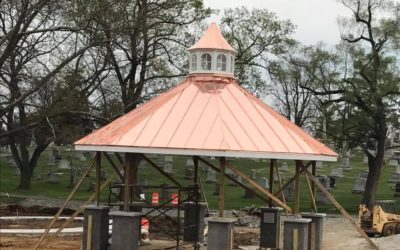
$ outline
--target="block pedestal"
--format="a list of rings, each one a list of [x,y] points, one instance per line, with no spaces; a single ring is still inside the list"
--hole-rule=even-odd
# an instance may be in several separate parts
[[[292,218],[294,219],[288,219],[284,221],[284,244],[283,249],[286,250],[308,250],[308,235],[309,225],[311,221],[311,219]]]
[[[194,242],[204,242],[204,222],[206,203],[200,203],[200,201],[197,205],[193,202],[185,203],[184,220],[183,241]]]
[[[208,235],[207,250],[233,250],[233,229],[234,223],[237,219],[227,218],[222,218],[216,217],[208,220]]]
[[[277,249],[279,248],[280,224],[280,214],[283,208],[260,208],[261,215],[260,222],[260,248],[266,248]]]
[[[109,212],[110,217],[113,221],[111,250],[137,250],[139,246],[140,234],[140,223],[141,213],[137,212],[128,212],[119,211],[115,212]]]
[[[323,222],[326,215],[327,214],[321,213],[301,213],[302,217],[302,218],[311,219],[309,226],[308,249],[311,250],[322,250],[323,234]]]
[[[109,231],[109,217],[108,213],[110,208],[106,206],[86,206],[84,209],[84,225],[83,229],[82,250],[106,250],[108,245]]]

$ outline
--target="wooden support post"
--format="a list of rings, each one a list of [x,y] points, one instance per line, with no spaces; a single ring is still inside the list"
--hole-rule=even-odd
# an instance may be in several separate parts
[[[315,210],[313,211],[316,212],[317,212],[317,208],[315,198],[316,200],[316,187],[314,182],[311,182],[311,189],[312,197],[314,197],[312,206],[313,206]],[[315,178],[316,174],[316,161],[312,161],[311,165],[312,167],[312,174]]]
[[[267,199],[263,196],[258,193],[241,182],[240,182],[236,179],[227,174],[225,174],[226,179],[227,178],[238,185],[247,190],[251,192],[256,196],[262,200],[262,201],[267,203],[268,201],[268,199]],[[199,160],[205,164],[210,167],[215,171],[218,173],[220,173],[220,169],[219,168],[215,166],[211,163],[200,157],[199,156]]]
[[[131,194],[130,184],[131,168],[131,167],[128,162],[128,161],[125,156],[125,161],[124,168],[125,166],[124,177],[124,211],[129,211],[129,207]]]
[[[229,162],[225,165],[237,175],[241,177],[242,179],[247,181],[248,182],[259,191],[266,195],[266,196],[270,198],[275,202],[290,212],[292,212],[292,209],[286,204],[280,200],[275,196],[249,177],[237,169],[231,164]]]
[[[195,188],[194,199],[193,201],[198,202],[200,198],[199,196],[198,187],[198,165],[199,161],[198,160],[198,156],[193,156],[192,159],[193,159],[194,167],[194,178],[193,183]]]
[[[296,170],[295,188],[295,198],[294,211],[294,215],[298,217],[302,216],[300,214],[300,161],[296,160],[295,163],[295,168],[296,166],[295,172]]]
[[[302,172],[303,174],[303,168],[302,170],[301,168],[300,173],[296,173],[295,176],[294,176],[287,181],[279,190],[274,193],[275,196],[277,196],[290,184],[295,180],[297,176],[299,176]],[[311,163],[310,161],[307,165],[308,168],[309,164],[311,164]]]
[[[325,188],[318,180],[318,179],[311,174],[307,169],[307,168],[303,166],[302,168],[307,175],[315,184],[326,196],[330,201],[343,215],[363,238],[367,241],[372,248],[376,250],[380,250],[379,249],[375,244],[368,236],[357,224],[353,219],[347,212]]]
[[[224,185],[225,169],[226,161],[225,157],[220,157],[220,166],[219,185],[219,217],[224,217]]]
[[[162,168],[161,168],[149,158],[144,155],[145,154],[140,154],[142,158],[143,159],[147,162],[159,172],[180,188],[184,187],[175,179],[170,175],[169,174],[164,172]]]
[[[95,191],[96,197],[96,205],[99,206],[100,200],[100,192],[101,174],[101,152],[97,152],[96,155],[96,193]]]
[[[270,174],[269,185],[269,189],[270,193],[273,193],[273,188],[274,172],[274,167],[276,164],[276,160],[274,159],[270,159]],[[273,205],[273,201],[271,198],[269,201],[269,207],[272,207]],[[279,172],[276,173],[279,175]]]
[[[82,183],[85,178],[87,177],[91,170],[94,165],[95,165],[96,159],[93,159],[89,167],[76,184],[75,186],[56,214],[48,226],[43,234],[34,248],[34,250],[38,249],[40,245],[49,232],[51,228],[54,224],[57,219],[58,219],[62,212],[65,208],[76,192]]]
[[[120,171],[111,158],[106,152],[103,152],[103,154],[108,161],[111,165],[115,172],[119,177],[122,182],[124,181],[124,178]]]

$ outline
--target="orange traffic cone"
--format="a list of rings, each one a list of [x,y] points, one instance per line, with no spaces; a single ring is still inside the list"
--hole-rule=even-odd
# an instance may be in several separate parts
[[[172,195],[172,205],[178,205],[178,194],[174,193]]]
[[[148,219],[143,217],[142,219],[141,217],[141,228],[147,230],[149,230],[149,221]]]
[[[152,195],[152,204],[157,205],[158,205],[159,201],[159,194],[156,192],[155,191]]]

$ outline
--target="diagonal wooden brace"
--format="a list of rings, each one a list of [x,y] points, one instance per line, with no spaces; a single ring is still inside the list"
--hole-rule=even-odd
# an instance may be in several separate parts
[[[231,171],[245,180],[259,191],[271,199],[276,203],[283,207],[285,209],[290,212],[292,212],[292,210],[287,204],[283,202],[274,195],[265,189],[260,185],[249,177],[234,167],[231,163],[227,162],[226,165]]]

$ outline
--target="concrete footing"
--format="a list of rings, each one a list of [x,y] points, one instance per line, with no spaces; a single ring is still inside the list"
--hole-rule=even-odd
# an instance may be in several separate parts
[[[140,234],[140,223],[141,213],[135,212],[130,212],[117,211],[108,213],[113,221],[112,233],[111,250],[137,250],[139,246]]]
[[[294,219],[288,219],[284,221],[284,241],[283,250],[308,250],[308,241],[309,225],[311,221],[311,219],[292,218]]]
[[[311,219],[311,223],[309,225],[309,230],[308,249],[311,250],[322,250],[323,234],[323,222],[326,215],[327,214],[321,213],[301,213],[302,217],[302,218]]]
[[[198,203],[197,205],[193,202],[185,203],[184,220],[183,241],[194,242],[204,242],[204,222],[206,203]]]
[[[229,218],[222,218],[216,217],[208,220],[208,235],[207,250],[233,250],[233,229],[234,223],[237,219]]]
[[[86,206],[84,209],[84,225],[83,229],[82,250],[106,250],[108,246],[109,230],[109,217],[108,213],[110,208],[106,206]]]
[[[279,249],[280,229],[280,214],[283,208],[260,208],[261,215],[260,222],[260,248],[264,248]]]

